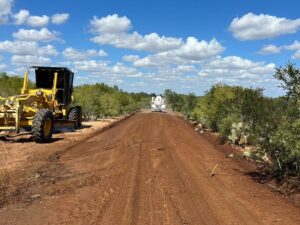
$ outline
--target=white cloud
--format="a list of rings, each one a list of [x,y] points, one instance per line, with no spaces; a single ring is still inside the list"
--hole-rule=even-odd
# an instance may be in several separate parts
[[[11,11],[13,4],[14,0],[0,0],[0,24],[4,24],[8,21],[8,17],[11,13]]]
[[[196,70],[195,66],[191,65],[178,65],[176,69],[176,71],[184,73],[190,72],[194,72]]]
[[[264,46],[258,53],[263,55],[274,54],[279,53],[281,50],[281,48],[274,45],[266,45],[268,46]]]
[[[292,57],[294,59],[300,59],[300,50],[296,51]]]
[[[69,14],[67,13],[62,13],[60,14],[55,14],[51,17],[51,21],[54,25],[55,24],[59,25],[65,23],[69,18]]]
[[[275,64],[271,63],[267,64],[263,62],[256,62],[236,56],[229,56],[223,58],[219,57],[203,65],[203,66],[199,73],[199,77],[209,77],[215,80],[217,77],[222,78],[223,81],[230,80],[236,80],[252,82],[254,81],[257,82],[260,80],[269,79],[273,79],[272,75],[274,74],[275,68]],[[255,85],[255,83],[252,84]]]
[[[234,37],[240,40],[257,40],[261,39],[272,38],[282,35],[295,33],[299,30],[300,26],[300,18],[298,19],[292,20],[264,14],[257,15],[252,13],[248,13],[241,17],[242,18],[237,17],[233,19],[229,28],[231,32],[233,32]]]
[[[70,60],[83,60],[92,57],[100,57],[107,56],[107,53],[103,50],[102,49],[97,51],[98,50],[91,49],[84,51],[82,51],[82,52],[70,47],[68,48],[66,48],[63,52],[64,57]]]
[[[11,63],[14,65],[19,65],[19,66],[23,65],[27,66],[38,65],[44,65],[49,64],[51,63],[51,59],[46,57],[39,56],[25,55],[26,56],[18,55],[13,55],[11,59]]]
[[[23,55],[21,56],[27,55],[44,56],[48,55],[49,56],[53,56],[58,55],[58,53],[56,49],[51,45],[41,46],[36,42],[15,41],[10,41],[6,40],[7,41],[0,42],[0,51],[1,51],[17,55]]]
[[[213,39],[209,42],[203,40],[199,41],[195,38],[193,37],[189,37],[184,45],[178,49],[174,50],[173,52],[169,52],[169,54],[173,55],[173,54],[183,59],[195,60],[196,61],[202,60],[219,54],[221,53],[226,49],[215,39]]]
[[[156,33],[153,33],[142,35],[137,32],[130,32],[131,26],[132,28],[131,21],[126,17],[121,17],[116,14],[110,15],[100,18],[95,17],[90,21],[91,29],[95,36],[90,40],[101,45],[106,44],[119,48],[126,48],[140,51],[142,50],[152,52],[154,52],[154,54],[141,58],[136,55],[126,55],[123,57],[123,61],[132,62],[134,66],[143,67],[151,67],[162,66],[170,64],[188,64],[198,63],[203,60],[217,55],[223,52],[225,49],[215,38],[208,42],[203,40],[199,40],[194,37],[188,37],[185,42],[180,38],[160,36]]]
[[[142,73],[138,71],[134,68],[128,67],[121,63],[118,63],[111,68],[112,73],[123,75],[126,75],[128,77],[142,77],[143,75]]]
[[[20,40],[25,41],[35,41],[48,42],[56,40],[59,40],[59,33],[55,31],[52,32],[50,31],[46,28],[41,28],[40,30],[32,29],[21,29],[16,32],[13,33],[13,37]]]
[[[45,15],[41,16],[29,16],[26,22],[27,22],[28,25],[34,27],[43,27],[48,25],[49,21],[49,17]]]
[[[25,24],[30,15],[29,11],[27,10],[21,9],[23,10],[21,10],[17,13],[12,16],[14,20],[14,22],[16,25],[20,25]]]
[[[131,21],[126,17],[120,17],[116,14],[103,17],[99,19],[96,17],[93,18],[90,23],[91,27],[91,31],[97,35],[90,39],[92,41],[99,44],[106,44],[114,46],[120,48],[125,48],[137,50],[144,50],[154,52],[159,52],[169,50],[178,47],[182,45],[181,39],[170,37],[160,36],[156,33],[151,33],[143,36],[137,32],[128,33],[131,27]]]
[[[139,67],[157,67],[167,65],[176,64],[191,63],[189,64],[197,63],[210,58],[218,55],[222,53],[225,49],[216,39],[213,39],[209,42],[203,40],[199,41],[193,37],[189,37],[186,41],[181,47],[171,50],[147,56],[148,57],[141,58],[133,62],[133,65]]]
[[[141,77],[144,75],[135,68],[130,67],[126,66],[122,63],[118,63],[112,66],[111,66],[106,62],[102,61],[90,60],[82,60],[80,61],[74,61],[73,64],[75,70],[84,72],[88,72],[94,75],[99,76],[111,76],[115,77],[116,76],[120,77],[124,76],[129,77]]]
[[[295,42],[294,40],[294,43],[290,45],[287,45],[283,46],[284,49],[294,51],[300,50],[300,42],[296,40]]]
[[[143,36],[136,32],[132,33],[108,33],[100,34],[90,39],[92,41],[99,44],[106,44],[111,45],[115,47],[132,49],[142,51],[140,50],[144,50],[154,52],[159,52],[169,50],[180,46],[182,43],[181,39],[174,38],[162,36],[160,37],[157,33],[153,33]]]
[[[45,15],[41,16],[32,16],[28,10],[22,9],[17,13],[11,16],[13,17],[15,25],[21,25],[25,24],[34,27],[44,27],[48,25],[50,20],[49,16]],[[55,14],[52,16],[51,17],[51,23],[58,25],[65,23],[69,18],[69,14],[67,13],[63,13],[59,14]]]
[[[108,72],[108,66],[106,62],[93,60],[82,60],[80,61],[75,61],[74,60],[73,65],[75,69],[76,70],[86,72]]]
[[[90,23],[91,27],[93,32],[98,33],[109,33],[109,34],[125,32],[129,30],[131,27],[131,21],[126,17],[120,17],[116,14],[112,14],[114,15],[109,15],[105,17],[100,18],[94,17],[93,18]]]
[[[293,44],[280,46],[270,45],[268,45],[262,48],[258,53],[264,55],[271,54],[275,54],[280,52],[284,50],[293,51],[294,51],[294,54],[292,55],[292,59],[299,59],[300,57],[300,42],[296,40]]]
[[[122,59],[123,61],[128,62],[133,62],[138,60],[139,59],[141,58],[137,55],[124,55]]]
[[[48,25],[50,20],[49,16],[45,15],[39,16],[32,16],[28,10],[22,9],[17,13],[12,15],[13,20],[14,18],[14,23],[17,25],[21,25],[25,24],[34,27],[44,27]]]
[[[0,63],[0,72],[5,72],[3,71],[7,69],[7,65],[6,64]]]

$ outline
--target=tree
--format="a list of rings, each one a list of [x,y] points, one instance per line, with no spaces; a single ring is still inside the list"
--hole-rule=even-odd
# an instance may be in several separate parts
[[[291,98],[300,99],[300,72],[299,68],[296,67],[295,64],[289,63],[284,67],[282,67],[276,68],[276,71],[274,77],[280,81],[281,81],[281,85],[280,85],[283,89],[287,91],[287,96]]]

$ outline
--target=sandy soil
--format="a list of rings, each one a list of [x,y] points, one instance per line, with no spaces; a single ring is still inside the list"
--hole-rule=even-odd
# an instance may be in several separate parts
[[[172,225],[181,224],[205,224],[210,225],[223,224],[278,224],[287,225],[300,224],[300,209],[295,207],[281,196],[271,191],[263,185],[255,182],[247,175],[249,171],[233,160],[226,157],[224,153],[197,133],[181,119],[173,115],[158,113],[140,113],[104,132],[98,132],[88,131],[84,134],[57,134],[55,142],[37,147],[34,143],[1,143],[1,151],[11,144],[16,156],[20,152],[27,157],[14,161],[15,169],[11,170],[9,166],[1,165],[1,171],[7,170],[6,175],[2,177],[2,187],[0,186],[0,225],[17,224],[27,225],[56,224],[115,224],[168,224]],[[216,167],[214,175],[210,176],[214,167]]]

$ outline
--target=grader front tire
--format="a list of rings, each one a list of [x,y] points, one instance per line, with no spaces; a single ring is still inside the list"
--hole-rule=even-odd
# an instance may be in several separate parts
[[[54,127],[54,117],[51,111],[47,109],[41,109],[43,110],[39,110],[34,117],[32,124],[32,135],[33,139],[35,142],[40,143],[48,142],[51,140]]]

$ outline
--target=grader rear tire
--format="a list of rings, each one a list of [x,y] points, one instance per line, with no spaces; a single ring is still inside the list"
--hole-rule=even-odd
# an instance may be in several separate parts
[[[38,143],[41,143],[48,142],[51,140],[53,132],[54,126],[54,118],[53,114],[50,110],[46,109],[41,109],[43,110],[39,110],[34,117],[32,124],[32,136],[34,141]]]
[[[82,125],[82,108],[80,106],[76,106],[72,108],[71,109],[69,113],[69,120],[71,120],[75,121],[75,125],[74,128],[77,129],[81,127]]]

